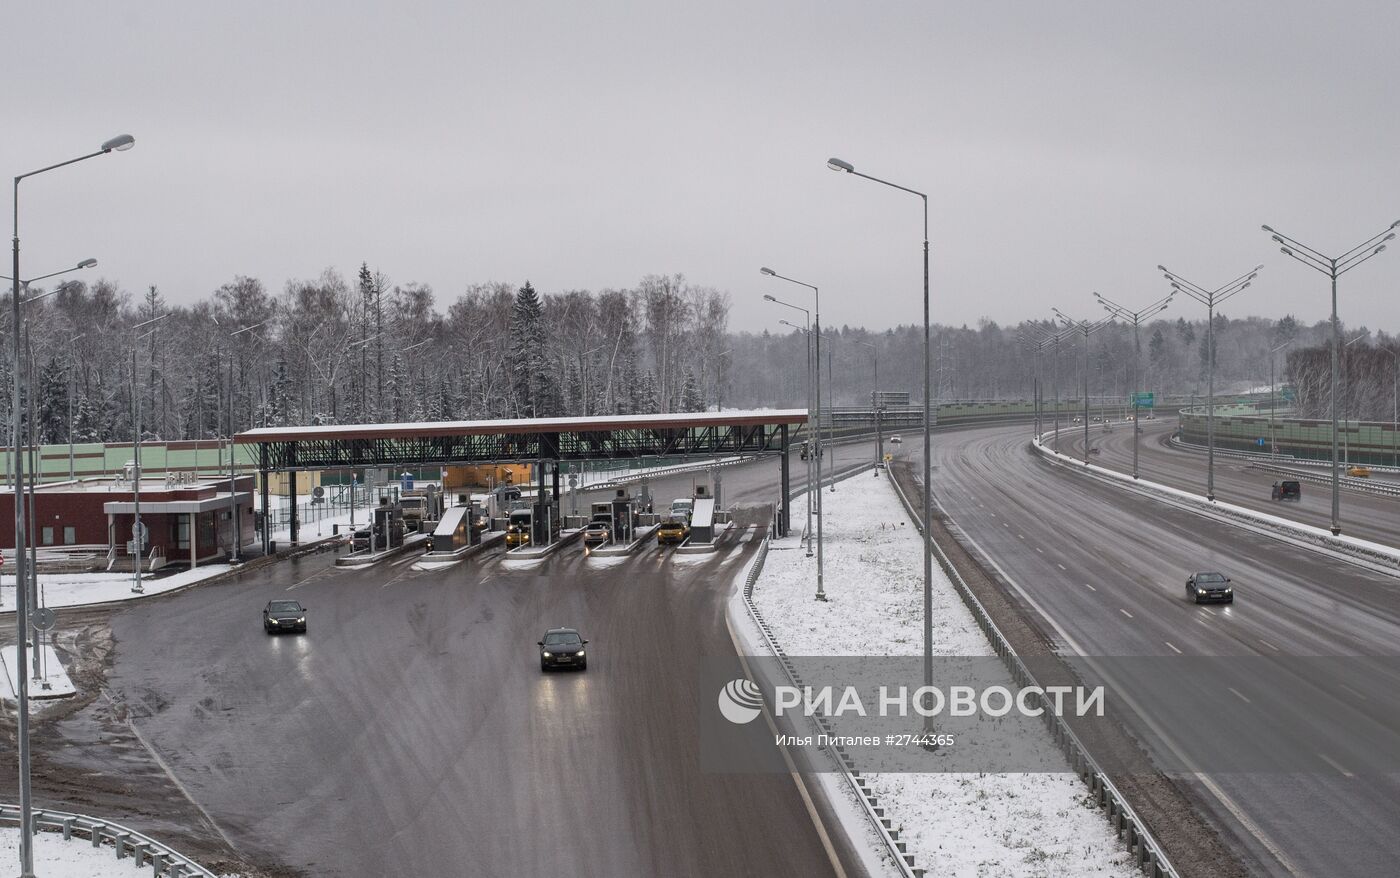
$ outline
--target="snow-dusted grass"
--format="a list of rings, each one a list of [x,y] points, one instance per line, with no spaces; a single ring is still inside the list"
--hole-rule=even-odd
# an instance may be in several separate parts
[[[938,876],[1128,876],[1137,874],[1080,780],[1065,762],[1065,773],[882,773],[865,775],[919,865]],[[839,506],[827,508],[824,554],[826,602],[816,601],[816,561],[807,557],[798,537],[774,541],[752,597],[786,652],[793,656],[854,655],[916,656],[922,654],[923,568],[921,539],[885,478],[852,478],[841,483]],[[945,575],[934,567],[934,653],[947,656],[991,656],[992,649]],[[1043,738],[1044,758],[1062,761],[1047,734]]]
[[[93,848],[88,840],[77,836],[67,842],[58,833],[42,832],[34,836],[33,853],[35,873],[43,878],[133,878],[150,875],[150,866],[137,868],[133,856],[117,861],[113,847],[108,846]],[[19,836],[17,827],[0,828],[0,862],[14,865],[17,872]],[[222,878],[237,878],[237,876],[227,875]]]

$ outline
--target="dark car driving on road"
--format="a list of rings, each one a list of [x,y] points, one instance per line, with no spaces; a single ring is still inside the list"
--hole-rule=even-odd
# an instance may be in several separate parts
[[[589,642],[583,638],[575,628],[554,628],[548,630],[542,640],[538,641],[540,651],[541,671],[562,667],[576,667],[581,670],[586,669],[586,656],[585,645]]]
[[[1197,572],[1187,578],[1186,587],[1188,595],[1196,604],[1208,601],[1219,601],[1232,603],[1234,597],[1230,577],[1218,572]]]
[[[1300,482],[1293,480],[1283,480],[1273,483],[1271,490],[1271,499],[1277,501],[1284,501],[1288,500],[1301,501],[1301,486]]]
[[[273,600],[268,602],[262,613],[264,627],[267,633],[275,633],[279,631],[298,631],[307,632],[306,609],[295,600]]]

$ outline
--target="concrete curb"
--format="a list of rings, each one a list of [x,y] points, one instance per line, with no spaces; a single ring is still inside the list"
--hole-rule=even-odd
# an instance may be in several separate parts
[[[496,532],[489,532],[479,543],[449,552],[429,552],[424,554],[420,560],[424,562],[447,562],[465,559],[504,542],[505,534],[504,530]]]
[[[590,552],[590,556],[603,558],[608,557],[620,557],[632,554],[644,543],[653,538],[660,525],[659,523],[645,529],[630,543],[624,546],[613,545],[601,547]]]
[[[583,528],[570,531],[563,531],[558,539],[546,546],[540,547],[528,545],[509,550],[505,554],[505,558],[509,560],[532,560],[546,557],[558,551],[565,546],[582,538]]]
[[[400,546],[388,549],[375,555],[359,556],[352,554],[336,559],[336,566],[345,567],[351,567],[374,564],[387,559],[401,555],[421,546],[427,539],[427,535],[419,533],[405,538]]]

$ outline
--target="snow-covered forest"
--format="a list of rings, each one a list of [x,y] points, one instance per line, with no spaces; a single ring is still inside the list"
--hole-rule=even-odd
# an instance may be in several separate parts
[[[728,294],[675,275],[648,275],[631,288],[540,293],[528,283],[482,283],[464,290],[441,309],[431,287],[413,282],[398,284],[364,264],[352,280],[329,268],[315,279],[291,281],[277,294],[252,277],[237,277],[193,305],[172,305],[157,287],[133,294],[106,280],[72,287],[26,306],[36,425],[43,443],[67,442],[70,420],[75,441],[122,441],[132,436],[134,367],[144,435],[167,440],[210,438],[253,426],[678,411],[715,407],[803,406],[806,337],[772,322],[772,330],[730,332]],[[1292,342],[1276,354],[1277,378],[1297,385],[1299,407],[1308,416],[1327,413],[1327,324],[1216,315],[1217,391],[1228,393],[1268,384],[1271,349]],[[1037,357],[1019,337],[1050,321],[1006,326],[983,320],[977,327],[935,327],[933,381],[935,399],[1030,398]],[[837,406],[862,403],[874,385],[874,355],[878,350],[881,390],[907,390],[921,400],[922,329],[906,325],[878,333],[851,326],[824,326],[822,368]],[[1205,394],[1205,324],[1203,316],[1157,320],[1142,327],[1139,389],[1174,395]],[[1380,332],[1345,347],[1348,417],[1390,418],[1395,339]],[[1132,327],[1111,324],[1089,337],[1089,392],[1120,397],[1134,388]],[[1052,394],[1057,366],[1061,393],[1077,396],[1084,368],[1083,338],[1075,335],[1040,357],[1046,395]],[[8,410],[12,380],[8,356],[0,364],[0,402]],[[7,323],[0,330],[7,353],[11,344]],[[143,330],[133,326],[169,314]],[[1347,341],[1362,330],[1348,327]]]

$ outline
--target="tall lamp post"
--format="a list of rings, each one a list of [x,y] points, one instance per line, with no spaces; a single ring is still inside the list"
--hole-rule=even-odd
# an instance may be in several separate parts
[[[1209,290],[1188,281],[1159,264],[1158,269],[1162,271],[1174,290],[1181,292],[1207,306],[1208,311],[1207,334],[1208,392],[1208,469],[1206,498],[1214,502],[1214,369],[1216,357],[1216,348],[1213,337],[1214,329],[1213,313],[1219,304],[1247,288],[1263,267],[1261,263],[1248,273],[1237,278],[1214,290]]]
[[[880,468],[884,459],[879,400],[878,361],[878,347],[873,343],[852,338],[848,340],[871,349],[873,361],[873,387],[871,401],[877,441],[877,454],[874,475],[878,477]]]
[[[806,457],[807,483],[807,500],[806,504],[807,520],[805,536],[807,557],[813,557],[813,540],[812,517],[815,500],[813,493],[813,470],[816,457],[816,444],[810,438],[807,442],[808,450]],[[780,319],[779,323],[802,332],[806,338],[808,404],[809,418],[808,422],[809,428],[812,422],[810,417],[813,380],[812,335],[810,327],[799,327],[789,321]],[[779,301],[765,296],[772,301]]]
[[[1134,336],[1133,389],[1133,474],[1135,481],[1139,476],[1139,404],[1138,397],[1139,371],[1141,354],[1140,345],[1140,326],[1143,321],[1167,309],[1175,294],[1174,292],[1138,311],[1132,311],[1095,291],[1095,298],[1114,316],[1132,323]]]
[[[97,151],[16,176],[13,180],[12,295],[14,389],[12,404],[12,427],[15,444],[19,442],[22,418],[20,365],[21,349],[21,273],[18,199],[20,182],[24,179],[111,152],[128,150],[135,144],[132,135],[120,135],[103,143]],[[25,674],[20,673],[17,697],[17,725],[21,822],[19,837],[20,878],[33,878],[33,838],[28,830],[32,823],[32,802],[30,778],[28,726],[28,682]],[[12,481],[16,492],[15,515],[16,583],[25,582],[26,566],[20,547],[26,544],[26,525],[23,507],[18,496],[22,482],[22,465],[17,445],[12,456]],[[21,588],[17,588],[16,624],[17,628],[17,665],[22,668],[25,664],[26,640],[25,636],[28,608]]]
[[[814,297],[813,321],[814,325],[814,371],[816,376],[815,393],[817,428],[813,433],[816,475],[815,493],[816,497],[817,541],[817,592],[814,599],[825,601],[823,555],[823,512],[821,490],[822,456],[823,449],[820,436],[821,409],[820,350],[821,333],[820,326],[820,301],[819,290],[817,286],[779,274],[770,268],[763,266],[760,270],[762,274],[792,283],[812,290]]]
[[[924,386],[923,491],[922,515],[924,531],[924,685],[933,687],[932,630],[932,479],[931,444],[932,406],[931,372],[932,368],[929,274],[928,198],[925,193],[879,178],[858,172],[851,163],[834,157],[827,160],[827,165],[831,170],[843,172],[916,196],[921,200],[923,211],[923,244],[922,248],[924,341],[923,382]],[[925,731],[933,731],[932,716],[925,716]]]
[[[1033,378],[1033,433],[1038,443],[1041,432],[1040,389],[1040,358],[1046,343],[1045,339],[1032,338],[1024,333],[1018,333],[1017,339],[1021,344],[1023,350],[1034,353]]]
[[[1051,310],[1064,322],[1068,330],[1081,333],[1084,339],[1083,393],[1084,463],[1089,464],[1090,444],[1089,361],[1089,336],[1109,323],[1114,318],[1110,315],[1092,323],[1088,320],[1078,321],[1072,319],[1056,308]]]
[[[1395,238],[1394,228],[1400,227],[1399,219],[1381,232],[1337,257],[1329,257],[1279,232],[1267,225],[1260,226],[1280,248],[1282,253],[1328,276],[1331,282],[1331,405],[1332,439],[1331,530],[1334,535],[1341,534],[1338,459],[1338,352],[1340,331],[1337,308],[1337,280],[1341,275],[1385,250],[1385,243]]]
[[[140,515],[140,488],[142,473],[141,451],[142,437],[140,395],[137,361],[139,342],[155,333],[158,326],[134,337],[132,345],[133,465],[133,514],[132,539],[134,566],[132,593],[144,593],[141,583],[141,565],[145,530],[142,525]],[[134,331],[172,316],[167,313],[132,326]],[[190,539],[196,539],[198,534],[190,533]]]
[[[806,382],[808,418],[808,435],[812,435],[813,389],[814,381],[810,311],[801,307],[766,294],[762,297],[767,301],[803,312],[806,319],[806,326],[799,329],[804,333],[806,344]],[[816,442],[809,438],[807,442],[809,452],[805,455],[807,483],[806,506],[807,518],[806,529],[804,538],[807,550],[807,557],[812,557],[813,553],[812,544],[812,516],[815,499],[813,493],[813,473],[816,456]],[[783,503],[787,504],[787,498],[783,498]],[[779,322],[789,325],[786,321]]]
[[[234,380],[234,351],[233,338],[264,325],[269,321],[265,320],[257,323],[241,327],[229,333],[229,386],[228,409],[230,511],[232,542],[232,553],[230,559],[231,564],[242,564],[240,554],[242,530],[238,512],[236,488],[235,449],[234,440],[235,431],[234,410],[235,395]]]
[[[1277,399],[1275,375],[1275,368],[1276,354],[1280,351],[1294,343],[1295,339],[1291,339],[1270,349],[1269,353],[1270,369],[1270,393],[1271,397],[1270,414],[1270,452],[1272,456],[1277,456],[1277,451],[1275,417],[1275,412],[1277,405]]]

